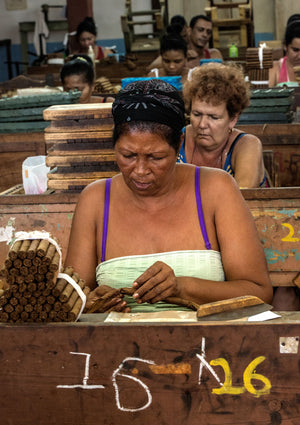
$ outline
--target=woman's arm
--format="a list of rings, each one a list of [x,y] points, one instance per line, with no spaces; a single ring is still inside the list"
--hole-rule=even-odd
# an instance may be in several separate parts
[[[235,146],[232,155],[232,167],[234,171],[234,177],[237,183],[240,188],[258,188],[264,178],[265,172],[263,157],[263,149],[261,141],[255,135],[245,134],[238,142]]]
[[[210,169],[207,176],[203,179],[203,168],[200,179],[202,200],[204,207],[207,199],[213,195],[213,202],[209,201],[209,209],[205,208],[204,214],[207,222],[214,221],[217,240],[219,244],[226,280],[221,282],[188,277],[176,277],[172,269],[164,263],[156,263],[147,270],[136,281],[133,285],[136,290],[134,297],[139,302],[156,302],[171,296],[174,296],[193,301],[199,304],[246,295],[254,295],[267,302],[271,302],[273,293],[263,249],[259,239],[253,218],[233,178],[226,173]],[[214,214],[208,219],[207,214]]]
[[[273,67],[269,69],[269,87],[275,87],[279,81],[280,67],[279,61],[274,61],[273,63]]]
[[[72,265],[81,278],[85,280],[86,284],[92,289],[96,288],[95,273],[97,262],[97,246],[96,237],[97,223],[96,219],[97,215],[101,216],[103,209],[104,191],[104,185],[99,182],[97,182],[92,185],[87,187],[82,191],[74,213],[69,241],[68,249],[65,261],[65,266]]]

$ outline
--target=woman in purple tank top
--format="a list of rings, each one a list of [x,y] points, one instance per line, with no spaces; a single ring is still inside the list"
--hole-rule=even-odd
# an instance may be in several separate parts
[[[169,84],[159,80],[150,80],[128,84],[117,96],[112,109],[115,124],[113,137],[116,159],[121,173],[110,179],[97,181],[84,188],[75,211],[65,265],[72,265],[91,288],[87,304],[88,308],[101,297],[103,301],[98,311],[136,311],[136,307],[164,305],[169,308],[170,297],[176,297],[200,304],[245,295],[255,295],[267,302],[272,300],[272,290],[264,254],[252,216],[233,178],[224,171],[205,167],[200,168],[176,162],[181,141],[181,130],[185,122],[183,101],[177,90]],[[130,299],[130,306],[120,293],[120,287],[132,287],[133,295]],[[97,283],[95,271],[97,267]]]

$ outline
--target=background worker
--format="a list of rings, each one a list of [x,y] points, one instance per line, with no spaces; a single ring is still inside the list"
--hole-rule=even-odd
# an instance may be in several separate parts
[[[298,20],[296,15],[292,15],[296,18],[290,18],[286,27],[283,45],[285,52],[285,56],[277,61],[274,61],[273,66],[269,71],[269,87],[273,87],[280,83],[289,82],[295,82],[297,81],[295,72],[294,67],[300,67],[300,16]]]
[[[181,147],[178,161],[201,166],[206,166],[223,169],[234,176],[240,188],[252,188],[266,185],[266,177],[263,156],[262,143],[257,137],[234,128],[243,110],[249,105],[251,93],[248,85],[245,81],[242,69],[232,64],[209,63],[193,69],[183,87],[183,94],[190,117],[190,124],[184,128],[184,137]]]
[[[218,49],[212,48],[208,48],[209,43],[212,35],[212,24],[211,19],[204,15],[196,15],[190,20],[189,29],[188,58],[187,56],[188,64],[188,68],[193,68],[199,66],[201,59],[214,59],[216,58],[223,59],[221,53]]]
[[[185,81],[189,70],[187,67],[187,44],[183,38],[179,34],[175,33],[171,33],[163,36],[160,43],[160,51],[162,66],[151,70],[148,75],[150,77],[173,76],[181,76],[183,81]]]
[[[65,63],[61,70],[60,76],[64,91],[77,90],[81,92],[79,103],[92,103],[113,102],[114,98],[110,97],[93,96],[94,84],[94,71],[93,64],[89,56],[81,54],[82,55],[74,55],[69,61]]]

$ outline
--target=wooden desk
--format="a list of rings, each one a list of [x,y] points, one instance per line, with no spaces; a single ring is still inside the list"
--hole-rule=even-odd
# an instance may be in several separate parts
[[[299,337],[300,313],[285,313],[283,318],[261,323],[240,322],[156,323],[102,323],[103,315],[84,315],[79,323],[0,325],[1,345],[0,391],[1,407],[1,424],[6,425],[49,425],[53,424],[76,425],[116,424],[133,425],[149,424],[196,425],[202,424],[213,425],[276,425],[300,425]]]
[[[22,183],[22,163],[27,157],[39,155],[46,155],[46,148],[44,138],[44,132],[34,132],[30,133],[0,133],[0,193],[18,184]]]
[[[247,189],[242,191],[254,218],[264,249],[273,286],[289,286],[293,285],[292,281],[300,271],[300,186],[291,188],[257,189]],[[0,196],[0,234],[2,238],[0,242],[0,264],[4,263],[8,250],[5,237],[13,231],[47,230],[59,240],[64,256],[66,253],[73,214],[79,194],[54,194],[52,195],[28,195]]]
[[[277,165],[278,171],[279,173],[280,187],[296,186],[300,186],[300,123],[292,123],[288,124],[256,124],[240,125],[236,127],[247,133],[256,135],[261,141],[265,150],[273,150],[274,156],[274,161]]]

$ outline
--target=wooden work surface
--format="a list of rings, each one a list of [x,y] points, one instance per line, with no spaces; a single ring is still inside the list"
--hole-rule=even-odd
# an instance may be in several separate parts
[[[292,286],[292,281],[300,271],[300,186],[290,188],[246,189],[242,191],[254,218],[264,249],[272,281],[274,286]],[[74,209],[78,198],[77,194],[53,194],[49,195],[26,195],[0,196],[0,265],[5,261],[8,250],[7,240],[14,231],[46,230],[56,237],[61,245],[64,257],[66,253]]]
[[[103,315],[84,315],[79,323],[35,324],[0,324],[1,345],[0,392],[2,425],[50,425],[54,424],[73,425],[121,424],[128,425],[154,424],[159,425],[255,425],[300,425],[299,335],[300,313],[285,313],[284,318],[260,323],[225,322],[187,323],[103,323]]]
[[[262,142],[264,150],[272,150],[274,154],[274,162],[277,164],[280,184],[280,187],[296,186],[300,186],[300,123],[290,123],[288,124],[258,124],[238,125],[237,128],[247,133],[256,135]]]

